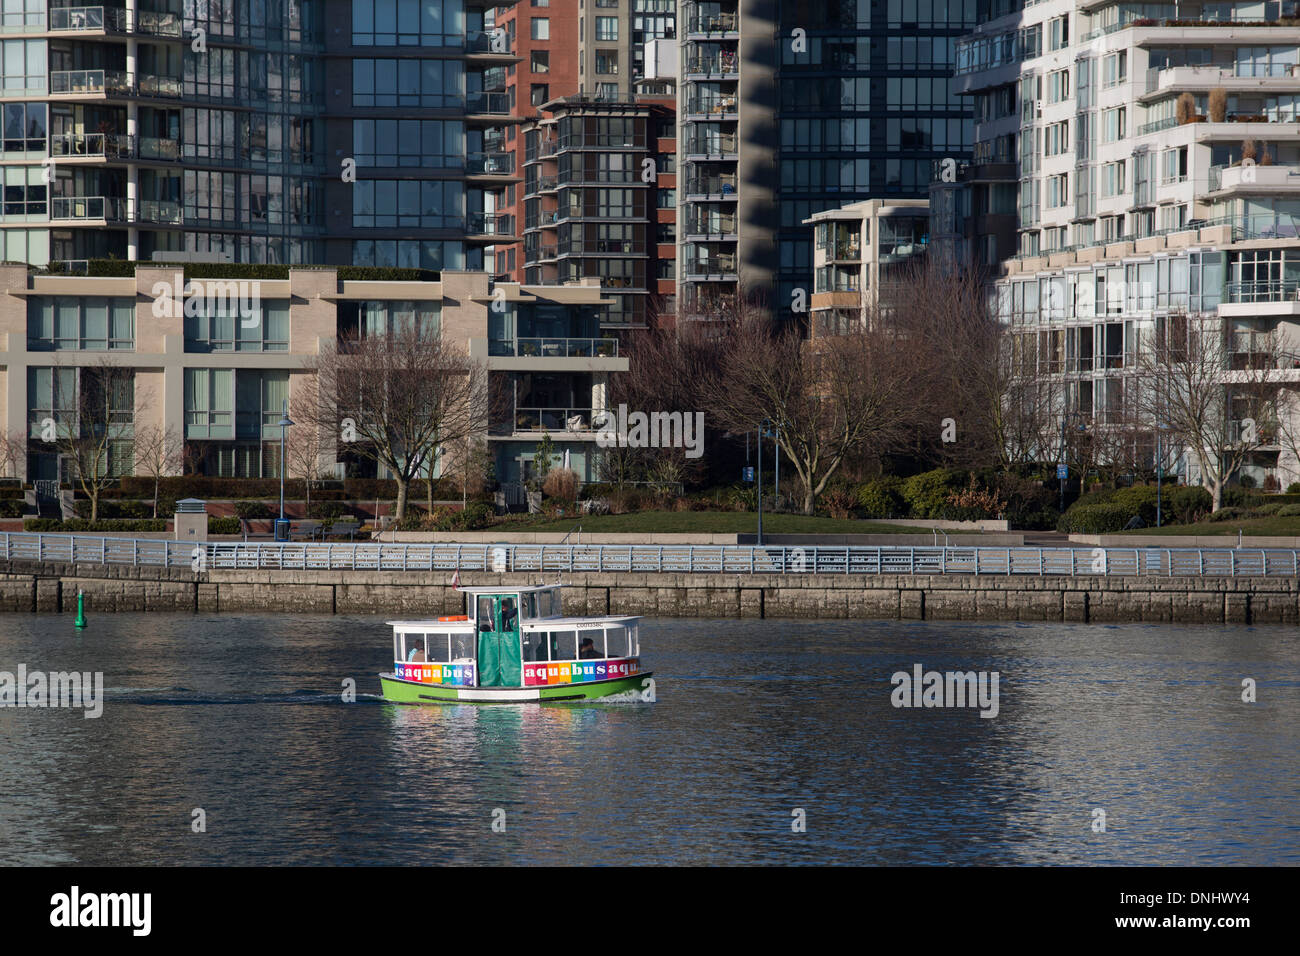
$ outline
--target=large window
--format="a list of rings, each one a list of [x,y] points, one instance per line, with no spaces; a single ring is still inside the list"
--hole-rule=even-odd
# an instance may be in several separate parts
[[[28,299],[28,349],[32,351],[65,350],[130,350],[134,348],[134,330],[135,310],[133,300],[128,298],[38,296]]]
[[[532,17],[530,23],[530,27],[531,31],[530,35],[533,40],[550,40],[549,25],[549,18]]]
[[[618,41],[618,17],[610,17],[598,16],[596,19],[596,41]]]
[[[339,303],[339,333],[345,336],[359,334],[365,337],[393,334],[417,328],[425,338],[437,338],[440,333],[441,304],[437,301],[382,300]]]
[[[404,106],[447,107],[460,105],[464,97],[464,77],[463,62],[459,60],[381,59],[362,59],[353,60],[353,106],[387,107]]]
[[[184,374],[185,438],[233,438],[235,404],[234,391],[234,369],[187,368]]]
[[[352,41],[354,46],[461,46],[465,32],[465,17],[463,0],[352,0]]]
[[[464,123],[457,120],[381,119],[358,119],[353,121],[354,132],[353,155],[359,166],[377,167],[406,167],[462,168],[465,160],[465,142]]]
[[[13,103],[4,105],[3,151],[8,152],[20,152],[27,151],[44,152],[47,148],[47,106],[43,103]]]
[[[353,185],[353,226],[360,228],[447,228],[461,225],[465,217],[463,183],[456,181],[373,180],[360,180]]]
[[[289,305],[287,301],[276,301],[253,304],[252,308],[236,296],[224,301],[214,300],[210,303],[200,296],[193,301],[201,304],[200,315],[185,315],[185,352],[243,351],[287,351],[289,347]]]

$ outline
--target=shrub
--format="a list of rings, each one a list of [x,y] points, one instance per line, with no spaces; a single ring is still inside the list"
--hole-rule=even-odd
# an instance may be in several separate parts
[[[1224,87],[1216,87],[1209,92],[1207,108],[1210,121],[1217,123],[1224,122],[1226,118],[1227,102],[1227,93]]]
[[[100,499],[98,513],[100,519],[140,519],[152,517],[152,501],[146,503],[130,499]],[[89,499],[80,498],[73,501],[73,510],[77,517],[88,519],[91,512],[91,503]],[[160,510],[160,515],[165,513]]]
[[[576,500],[578,485],[578,477],[573,470],[562,468],[552,468],[547,474],[542,486],[543,493],[547,496],[565,502],[570,503]]]
[[[1300,482],[1294,482],[1287,486],[1286,493],[1289,494],[1300,494]]]
[[[1112,533],[1123,530],[1134,515],[1127,505],[1107,504],[1075,504],[1061,518],[1058,524],[1058,529],[1067,533],[1096,534]]]
[[[1003,512],[1006,504],[994,494],[976,485],[976,477],[972,473],[968,486],[960,491],[954,491],[947,496],[942,516],[948,520],[976,521],[995,517]]]
[[[907,507],[901,492],[902,481],[896,477],[888,476],[871,480],[858,485],[856,489],[857,508],[862,516],[870,518],[884,518],[905,517]]]
[[[853,492],[846,487],[837,486],[824,490],[821,496],[821,503],[832,518],[839,519],[848,519],[857,500]]]
[[[1208,513],[1212,504],[1212,497],[1205,488],[1197,486],[1175,486],[1163,492],[1162,511],[1170,516],[1177,523],[1194,523]]]
[[[1253,476],[1244,474],[1239,477],[1239,483],[1242,488],[1250,490],[1256,488],[1256,482]]]
[[[24,513],[26,505],[23,499],[8,498],[0,499],[0,517],[11,518],[21,517]]]
[[[210,517],[208,521],[208,534],[213,535],[233,535],[240,534],[242,530],[240,519],[232,516],[226,517]]]
[[[1221,522],[1245,519],[1249,517],[1249,511],[1245,508],[1234,506],[1222,507],[1218,512],[1211,513],[1205,519],[1210,522]]]
[[[1183,125],[1187,124],[1195,113],[1195,100],[1190,92],[1184,92],[1178,98],[1175,106],[1176,118],[1179,125]]]
[[[308,511],[308,517],[312,519],[332,520],[350,514],[349,510],[342,502],[329,500],[325,501],[313,500]]]
[[[1276,514],[1280,517],[1300,517],[1300,505],[1288,504],[1282,506]]]
[[[902,493],[913,517],[924,519],[936,519],[944,517],[944,512],[948,505],[949,494],[960,489],[965,479],[965,473],[955,469],[940,468],[910,477],[903,482]]]
[[[24,530],[39,532],[152,532],[167,531],[167,521],[163,519],[107,519],[94,522],[80,518],[64,520],[54,519],[29,518],[24,520]]]
[[[245,519],[263,519],[275,517],[279,511],[273,511],[266,502],[258,500],[245,501],[241,500],[234,503],[234,510],[237,517]]]

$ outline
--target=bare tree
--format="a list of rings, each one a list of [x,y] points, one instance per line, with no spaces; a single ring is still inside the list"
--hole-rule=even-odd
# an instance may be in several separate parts
[[[288,431],[285,443],[286,475],[303,481],[305,488],[305,505],[309,515],[311,510],[311,494],[315,484],[321,478],[321,457],[327,449],[326,437],[329,433],[323,424],[330,416],[328,407],[322,405],[316,379],[305,377],[295,386],[289,408],[290,418],[302,424]]]
[[[134,437],[135,464],[139,472],[153,479],[153,517],[158,518],[158,512],[161,477],[181,471],[184,463],[184,441],[174,428],[151,424],[136,427]]]
[[[73,465],[74,479],[91,502],[90,521],[98,520],[100,494],[114,479],[114,454],[118,445],[132,441],[132,426],[136,401],[133,369],[116,363],[113,358],[105,356],[92,365],[78,368],[74,386],[76,395],[55,395],[55,408],[74,410],[72,415],[51,423],[55,441],[60,453],[67,456]],[[61,377],[56,376],[56,392],[60,387]],[[127,460],[123,454],[118,460]]]
[[[1173,439],[1185,447],[1196,462],[1201,482],[1211,494],[1213,512],[1221,508],[1224,488],[1252,452],[1262,444],[1269,423],[1276,421],[1279,354],[1276,333],[1263,332],[1250,334],[1248,343],[1235,339],[1218,316],[1178,314],[1158,319],[1150,348],[1142,349],[1138,357],[1139,389],[1138,399],[1144,420],[1151,429],[1164,427]]]
[[[485,430],[490,408],[487,370],[461,349],[430,330],[405,326],[383,335],[348,336],[304,365],[316,374],[320,402],[304,413],[304,421],[320,426],[395,476],[397,491],[396,519],[405,518],[410,484],[432,463],[439,444],[450,446]]]
[[[736,433],[751,430],[765,421],[779,432],[779,445],[793,467],[803,496],[802,511],[811,514],[821,493],[849,455],[866,447],[882,452],[897,446],[907,435],[917,362],[900,359],[901,353],[915,344],[883,323],[805,342],[797,329],[778,327],[761,314],[743,316],[728,329],[722,369],[708,380],[709,403],[725,426]]]
[[[5,477],[18,477],[26,461],[27,453],[27,437],[25,433],[20,433],[12,435],[4,431],[0,431],[0,469]]]

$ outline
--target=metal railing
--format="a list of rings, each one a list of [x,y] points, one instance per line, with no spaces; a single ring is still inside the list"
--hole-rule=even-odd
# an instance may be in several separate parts
[[[514,340],[492,340],[489,344],[489,354],[504,356],[559,357],[618,357],[618,340],[613,338],[587,337],[522,337]]]
[[[523,545],[515,544],[263,543],[211,542],[199,545],[168,540],[12,532],[0,534],[0,558],[98,565],[185,567],[197,570],[334,570],[564,572],[847,574],[876,575],[986,574],[1008,576],[1091,576],[1294,577],[1300,574],[1300,551],[1293,549],[1217,548],[1070,548],[933,546],[917,547],[765,547],[721,545]]]

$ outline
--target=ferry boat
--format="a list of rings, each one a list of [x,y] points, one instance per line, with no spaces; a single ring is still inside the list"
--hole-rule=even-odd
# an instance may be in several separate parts
[[[395,703],[426,704],[453,702],[494,703],[581,701],[643,690],[652,674],[641,671],[639,655],[639,616],[565,617],[562,612],[561,583],[528,587],[464,587],[467,614],[427,620],[392,621],[394,672],[379,674],[384,699]]]

